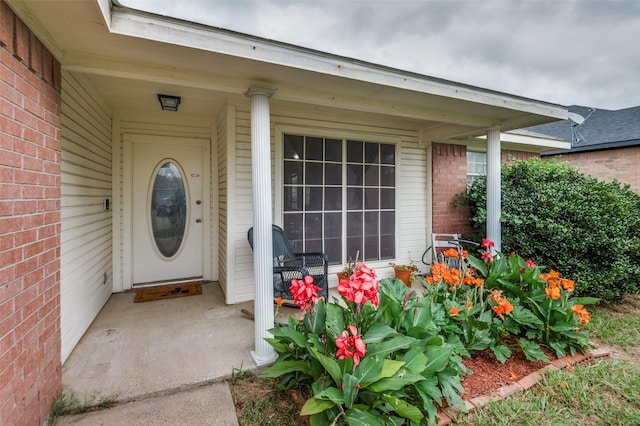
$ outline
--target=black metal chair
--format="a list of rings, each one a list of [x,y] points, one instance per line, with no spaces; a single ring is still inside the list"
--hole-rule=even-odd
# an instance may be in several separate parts
[[[273,251],[273,269],[274,297],[280,297],[288,305],[292,304],[293,296],[290,291],[291,280],[296,279],[302,279],[306,275],[311,275],[314,279],[314,284],[320,288],[318,295],[328,301],[328,257],[323,253],[297,253],[282,229],[276,225],[272,225]],[[253,227],[248,230],[248,242],[253,250]]]

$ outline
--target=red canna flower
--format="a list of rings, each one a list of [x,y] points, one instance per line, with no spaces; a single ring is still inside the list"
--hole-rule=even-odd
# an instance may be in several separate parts
[[[487,249],[491,248],[495,246],[495,243],[489,239],[483,238],[482,241],[481,247]]]
[[[348,330],[343,331],[341,337],[336,338],[335,342],[338,349],[337,348],[336,354],[341,361],[348,358],[353,358],[354,362],[354,367],[358,365],[361,359],[365,356],[366,350],[366,346],[360,335],[358,335],[358,329],[353,325],[348,325]]]
[[[294,303],[298,305],[303,312],[309,309],[313,310],[316,303],[317,303],[318,299],[317,291],[321,290],[321,288],[313,284],[314,280],[312,276],[305,276],[303,280],[293,279],[291,282],[290,290],[293,296]]]
[[[493,255],[488,251],[483,252],[481,259],[490,262],[488,263],[493,263],[494,261],[494,259]]]
[[[378,306],[379,302],[378,289],[378,283],[376,279],[376,274],[374,270],[367,267],[364,263],[360,263],[350,278],[351,279],[341,279],[337,288],[341,296],[345,297],[348,302],[353,302],[364,305],[367,301],[371,301],[374,306]]]

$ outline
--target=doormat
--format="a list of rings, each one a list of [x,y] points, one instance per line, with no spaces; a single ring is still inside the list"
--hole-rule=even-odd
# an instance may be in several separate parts
[[[168,299],[202,294],[202,288],[201,283],[189,283],[187,284],[180,284],[157,287],[151,287],[138,290],[133,303],[138,303],[151,301]]]

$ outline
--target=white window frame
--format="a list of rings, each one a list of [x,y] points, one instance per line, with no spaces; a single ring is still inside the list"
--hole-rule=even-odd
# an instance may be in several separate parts
[[[394,201],[395,223],[394,236],[395,234],[394,249],[396,259],[399,251],[399,244],[398,240],[400,229],[398,205],[399,207],[400,171],[401,164],[400,157],[400,137],[372,132],[363,132],[359,131],[322,128],[311,126],[301,126],[277,124],[274,129],[274,162],[275,166],[274,175],[274,223],[282,227],[284,216],[284,198],[283,194],[284,180],[284,134],[290,134],[303,135],[307,137],[330,138],[344,140],[354,140],[395,145],[395,197]],[[342,258],[340,264],[329,265],[329,272],[337,272],[342,270],[343,266],[348,260],[348,255],[346,245],[347,220],[342,220]],[[375,261],[367,261],[368,266],[377,268],[386,267],[394,258]],[[343,213],[346,208],[346,197],[343,190]],[[343,175],[343,186],[346,186],[346,179]]]
[[[479,151],[471,150],[467,149],[466,154],[466,161],[467,169],[466,173],[467,181],[467,188],[471,185],[474,179],[481,176],[486,176],[487,162],[487,155],[486,151]],[[476,171],[470,171],[470,164],[476,164],[474,165],[484,164],[484,172],[480,173]],[[470,161],[470,154],[482,154],[484,158],[484,162],[474,161]]]

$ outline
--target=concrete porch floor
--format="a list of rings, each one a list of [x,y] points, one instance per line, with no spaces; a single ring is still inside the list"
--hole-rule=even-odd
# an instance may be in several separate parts
[[[84,403],[98,402],[106,398],[119,401],[129,401],[191,388],[204,384],[222,380],[232,375],[235,370],[252,370],[257,368],[249,353],[255,348],[254,335],[254,322],[242,315],[241,308],[253,312],[253,301],[227,306],[218,282],[203,284],[203,295],[133,304],[135,293],[121,293],[112,295],[63,366],[62,371],[63,391],[68,395],[73,395]]]

